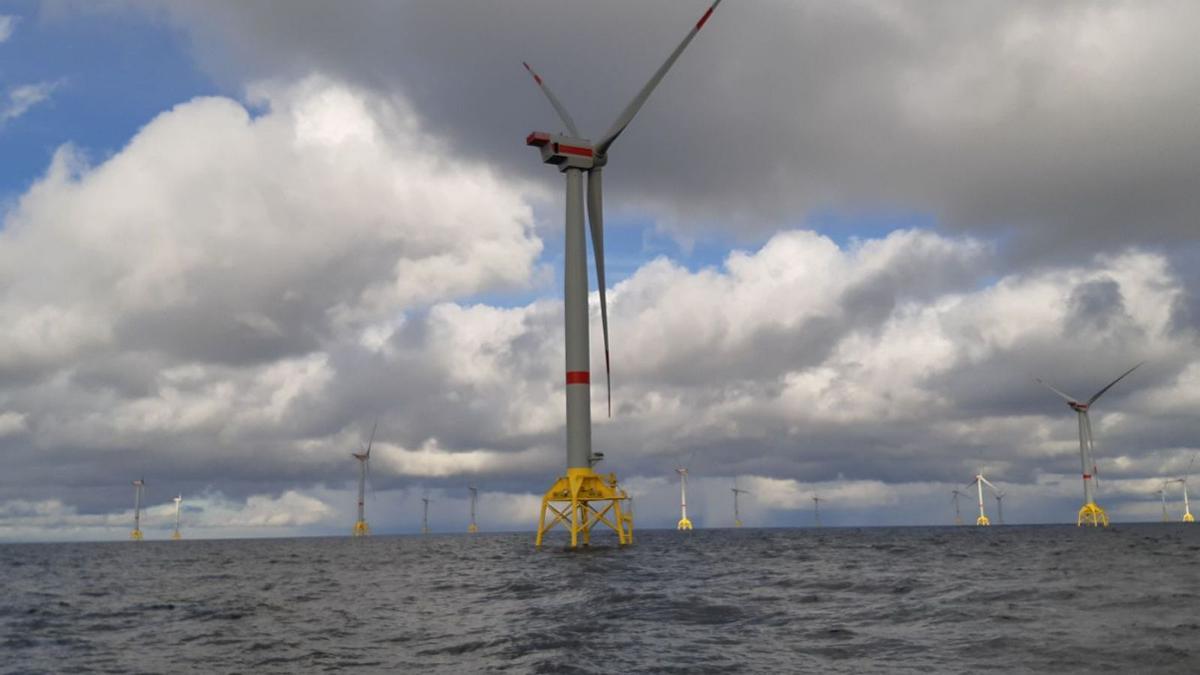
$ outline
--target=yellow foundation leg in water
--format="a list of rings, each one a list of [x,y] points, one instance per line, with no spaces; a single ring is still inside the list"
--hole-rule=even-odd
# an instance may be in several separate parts
[[[369,536],[369,526],[365,520],[357,520],[354,526],[352,534],[355,537]]]
[[[1189,523],[1193,523],[1195,519],[1193,515],[1189,512],[1183,516],[1183,522]]]
[[[535,545],[541,547],[546,533],[560,523],[569,531],[571,548],[590,544],[591,527],[602,524],[615,532],[621,545],[633,544],[633,515],[622,511],[622,502],[628,499],[627,494],[619,488],[615,474],[599,475],[590,468],[570,468],[565,477],[560,477],[543,497]]]
[[[1103,509],[1093,502],[1090,502],[1082,506],[1078,513],[1077,520],[1077,526],[1081,526],[1086,525],[1096,527],[1109,527],[1109,519],[1106,513]]]
[[[141,529],[133,529],[130,536],[131,540],[139,541],[143,539],[143,535]]]
[[[688,530],[693,530],[693,523],[686,517],[679,520],[677,525],[677,529],[681,531]]]
[[[977,518],[977,526],[990,526],[990,520],[984,515],[982,515]]]

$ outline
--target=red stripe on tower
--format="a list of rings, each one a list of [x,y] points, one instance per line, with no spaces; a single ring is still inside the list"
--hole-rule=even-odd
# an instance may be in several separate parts
[[[590,375],[589,371],[566,371],[566,384],[570,385],[573,384],[590,384]]]
[[[1087,480],[1092,478],[1092,476],[1093,475],[1084,473],[1082,476],[1084,480]]]
[[[713,13],[715,5],[709,8],[696,25],[696,30],[701,29]]]

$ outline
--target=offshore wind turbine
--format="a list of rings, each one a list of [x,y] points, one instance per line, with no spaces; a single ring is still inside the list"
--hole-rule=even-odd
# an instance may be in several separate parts
[[[1001,491],[995,491],[994,496],[997,502],[997,524],[1001,525],[1005,524],[1004,520],[1002,507],[1003,503],[1003,499],[1006,495],[1006,493]]]
[[[422,497],[423,505],[423,514],[421,532],[423,534],[429,534],[430,530],[428,524],[428,520],[429,504],[431,500],[427,497]]]
[[[815,527],[821,527],[820,513],[819,508],[819,504],[821,500],[819,496],[814,495],[812,498],[814,505],[814,519]]]
[[[1093,526],[1109,526],[1109,519],[1105,511],[1095,503],[1094,488],[1097,472],[1094,456],[1094,442],[1088,413],[1091,406],[1106,392],[1118,382],[1143,364],[1138,363],[1098,391],[1085,402],[1080,401],[1038,378],[1034,380],[1049,389],[1066,401],[1069,407],[1077,413],[1080,444],[1080,452],[1085,502],[1077,514],[1077,527],[1086,524]]]
[[[996,491],[996,487],[981,474],[983,473],[977,473],[972,482],[967,485],[967,487],[977,486],[979,514],[977,521],[977,526],[989,526],[990,522],[985,513],[982,488],[984,484],[988,485],[994,491]]]
[[[352,536],[360,537],[369,535],[369,528],[365,518],[365,486],[369,468],[370,453],[377,427],[377,421],[373,426],[372,431],[364,451],[360,453],[350,453],[360,463],[360,472],[358,488],[357,513],[357,519],[352,532]]]
[[[1167,510],[1167,506],[1165,496],[1167,483],[1164,480],[1163,486],[1158,489],[1157,493],[1160,497],[1162,505],[1162,522],[1169,522],[1169,518]]]
[[[135,488],[135,524],[130,536],[131,540],[139,541],[143,539],[143,534],[140,528],[140,510],[145,482],[143,477],[131,482]]]
[[[735,527],[742,527],[744,523],[740,520],[739,499],[739,494],[748,494],[748,490],[739,489],[736,484],[736,480],[735,478],[734,486],[731,490],[733,494],[734,520]]]
[[[619,544],[632,544],[632,515],[622,512],[622,503],[629,497],[618,485],[615,474],[597,475],[592,468],[601,456],[592,451],[587,267],[584,231],[583,173],[587,173],[586,203],[597,277],[608,389],[608,410],[611,417],[611,379],[603,238],[602,170],[607,164],[610,149],[687,46],[706,23],[721,0],[715,1],[616,119],[608,131],[595,143],[582,137],[567,110],[531,66],[524,64],[564,125],[566,134],[531,132],[526,139],[527,146],[539,148],[543,162],[557,167],[566,176],[564,277],[567,470],[543,496],[536,543],[540,547],[545,533],[561,522],[570,531],[570,547],[576,547],[581,536],[584,544],[589,544],[591,527],[601,523],[617,532]],[[547,510],[554,515],[547,523]]]
[[[478,527],[476,523],[476,507],[478,491],[476,487],[470,485],[468,488],[470,496],[470,521],[468,527],[468,533],[478,533]]]
[[[955,516],[954,525],[963,525],[962,521],[958,499],[962,493],[956,489],[952,491],[952,499],[955,509]]]
[[[180,525],[180,508],[182,500],[181,494],[176,497],[173,500],[175,504],[175,525],[173,533],[171,537],[172,540],[181,540]]]
[[[1185,509],[1182,521],[1188,523],[1194,522],[1194,517],[1190,512],[1190,506],[1187,489],[1187,482],[1195,460],[1194,455],[1188,466],[1187,472],[1184,477],[1179,478],[1168,481],[1165,483],[1180,483],[1182,487]]]
[[[679,467],[674,470],[680,475],[681,483],[681,518],[677,524],[677,529],[681,531],[689,531],[693,529],[693,523],[688,519],[686,505],[686,491],[688,471],[687,467]]]

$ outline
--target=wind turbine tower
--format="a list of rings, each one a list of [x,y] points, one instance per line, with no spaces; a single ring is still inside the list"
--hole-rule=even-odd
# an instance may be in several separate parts
[[[140,528],[140,510],[145,483],[143,478],[132,481],[132,483],[135,488],[135,525],[130,536],[132,540],[139,541],[143,539],[143,534]]]
[[[819,508],[819,504],[822,499],[818,496],[813,495],[812,499],[814,503],[814,519],[815,527],[821,527],[820,513]]]
[[[171,539],[174,540],[181,540],[180,525],[180,510],[182,499],[181,495],[179,495],[173,499],[175,506],[175,527]]]
[[[611,388],[603,234],[602,168],[607,164],[610,149],[687,46],[706,23],[721,0],[716,0],[617,118],[597,144],[582,137],[567,110],[530,65],[525,66],[560,118],[566,134],[534,132],[527,135],[526,144],[539,150],[543,162],[558,168],[566,176],[564,269],[566,424],[567,470],[543,496],[536,543],[540,547],[545,533],[561,522],[570,532],[570,547],[575,548],[581,539],[589,545],[591,528],[600,523],[616,531],[620,545],[632,543],[632,516],[621,511],[628,494],[618,486],[615,474],[600,476],[592,468],[603,456],[592,451],[587,267],[584,228],[584,200],[583,177],[587,173],[586,202],[596,269],[605,352],[605,366],[608,385],[608,410],[611,417]],[[547,511],[553,515],[547,523]]]
[[[1164,481],[1163,485],[1157,492],[1160,496],[1162,507],[1162,522],[1169,522],[1169,518],[1167,508],[1165,496],[1167,483]]]
[[[1182,521],[1186,523],[1191,523],[1195,521],[1194,517],[1190,512],[1190,506],[1187,489],[1187,482],[1190,477],[1190,473],[1196,457],[1194,456],[1189,464],[1187,472],[1184,477],[1179,478],[1166,482],[1171,483],[1180,483],[1182,487],[1184,500],[1185,510]]]
[[[675,469],[680,476],[681,480],[681,518],[678,522],[677,529],[681,531],[689,531],[693,529],[693,523],[688,519],[686,505],[686,492],[688,469],[683,467]]]
[[[1003,499],[1006,495],[1006,493],[1001,491],[996,491],[994,495],[997,502],[997,524],[1001,525],[1005,524],[1004,520],[1002,507],[1003,503]]]
[[[428,524],[428,516],[430,499],[427,497],[422,497],[423,505],[423,514],[421,532],[423,534],[429,534],[430,530]]]
[[[984,484],[988,485],[994,491],[996,491],[995,486],[988,481],[981,473],[977,473],[972,482],[967,485],[967,487],[976,486],[978,493],[978,499],[979,515],[977,519],[977,526],[988,526],[991,524],[985,513],[982,488]],[[956,511],[957,509],[957,501],[956,503]]]
[[[1040,379],[1035,380],[1065,400],[1070,408],[1077,413],[1080,444],[1080,452],[1085,502],[1077,514],[1077,526],[1087,525],[1108,527],[1109,519],[1105,511],[1095,503],[1094,493],[1097,470],[1093,453],[1094,445],[1090,421],[1088,414],[1091,405],[1113,386],[1142,364],[1138,363],[1097,392],[1085,402],[1081,402]]]
[[[963,524],[961,516],[959,503],[958,499],[962,493],[956,489],[952,491],[952,499],[955,509],[955,518],[954,523],[957,527]]]
[[[747,490],[739,489],[736,485],[736,480],[734,486],[731,490],[733,494],[734,516],[735,516],[734,525],[739,528],[744,525],[740,519],[739,500],[739,494],[745,493],[749,494]]]
[[[352,532],[353,537],[369,536],[369,527],[365,519],[365,488],[369,467],[370,452],[373,444],[373,438],[376,432],[377,426],[377,421],[372,429],[367,446],[362,453],[351,453],[354,458],[360,462],[360,474],[358,488],[357,513],[357,519]]]
[[[468,527],[468,533],[478,533],[478,527],[476,521],[476,509],[478,489],[471,485],[468,489],[470,494],[470,521]]]

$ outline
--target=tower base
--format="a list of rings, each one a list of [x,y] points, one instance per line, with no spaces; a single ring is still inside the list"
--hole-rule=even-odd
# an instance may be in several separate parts
[[[181,533],[177,530],[175,530],[172,535],[171,538],[173,540],[181,540]]]
[[[1190,512],[1186,512],[1183,517],[1183,522],[1190,523],[1194,522],[1194,516]]]
[[[976,521],[977,526],[990,526],[990,520],[984,515],[982,515],[977,518],[977,523]]]
[[[552,487],[543,495],[535,546],[541,547],[545,534],[561,522],[570,534],[570,548],[577,548],[579,544],[590,545],[590,536],[592,527],[601,523],[617,533],[619,545],[633,544],[633,516],[622,512],[621,503],[629,497],[619,488],[615,474],[598,475],[590,468],[569,468],[566,476],[559,477]],[[547,523],[547,511],[554,515]]]
[[[1106,513],[1103,509],[1093,502],[1084,504],[1079,511],[1077,517],[1077,526],[1089,525],[1095,527],[1109,527],[1109,519]]]
[[[743,522],[739,519],[735,519],[735,521],[734,525],[738,528],[743,527]]]
[[[141,541],[143,538],[142,530],[138,529],[131,530],[130,539],[136,541]]]
[[[693,524],[689,519],[685,517],[678,521],[677,529],[681,531],[688,531],[693,530]]]
[[[365,520],[357,520],[353,528],[352,536],[357,537],[369,536],[369,526]]]
[[[467,528],[468,533],[477,533],[478,531],[478,527],[475,523],[471,523],[470,525],[469,523],[468,530]]]

